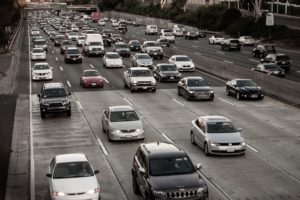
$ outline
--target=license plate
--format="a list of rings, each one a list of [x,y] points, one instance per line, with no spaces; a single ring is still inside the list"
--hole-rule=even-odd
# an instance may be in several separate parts
[[[259,96],[256,94],[251,95],[252,98],[257,98]]]
[[[96,84],[97,83],[92,83],[92,86],[95,86]]]
[[[147,89],[147,87],[142,87],[143,89]]]
[[[234,148],[230,147],[228,149],[227,147],[227,152],[234,152]]]
[[[174,77],[170,77],[170,79],[174,79]]]

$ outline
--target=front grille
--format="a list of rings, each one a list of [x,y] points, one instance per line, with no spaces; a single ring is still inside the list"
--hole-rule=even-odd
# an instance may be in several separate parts
[[[67,193],[67,195],[72,196],[80,195],[84,195],[86,193],[83,192],[79,192],[81,193]]]
[[[167,198],[174,199],[179,199],[186,198],[184,199],[191,198],[197,197],[197,190],[186,190],[184,191],[177,191],[167,192],[166,194]]]
[[[126,130],[120,130],[124,133],[130,133],[135,132],[135,129],[130,129]]]
[[[151,86],[151,82],[149,81],[141,81],[137,83],[138,85],[145,86]]]
[[[42,76],[46,75],[46,73],[37,73],[37,75]]]
[[[50,103],[49,107],[62,107],[63,106],[62,103]]]
[[[220,146],[231,146],[240,145],[240,143],[219,143]]]

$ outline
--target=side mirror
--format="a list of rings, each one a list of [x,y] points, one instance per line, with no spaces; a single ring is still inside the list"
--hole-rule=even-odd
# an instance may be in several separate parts
[[[242,128],[240,128],[236,129],[240,132],[242,132]]]
[[[98,170],[94,170],[94,174],[98,174],[100,171]]]
[[[52,176],[52,174],[51,173],[47,173],[46,176],[46,177],[51,178]]]
[[[236,85],[234,84],[231,86],[236,87]]]
[[[39,94],[36,96],[41,97],[41,95]]]
[[[199,163],[197,163],[196,166],[196,170],[200,170],[202,167],[203,166]]]
[[[138,170],[140,174],[145,174],[146,173],[144,168],[142,167],[141,166]]]

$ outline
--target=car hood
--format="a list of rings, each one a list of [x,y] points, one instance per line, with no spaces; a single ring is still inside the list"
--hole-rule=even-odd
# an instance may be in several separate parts
[[[253,86],[246,86],[244,87],[239,87],[238,90],[242,92],[252,92],[250,93],[255,92],[262,91],[262,88],[261,87]]]
[[[153,60],[151,59],[140,59],[136,61],[139,63],[144,64],[153,64]]]
[[[34,73],[48,73],[53,71],[49,69],[48,69],[46,70],[33,70]]]
[[[192,62],[190,61],[176,61],[175,63],[178,65],[192,65]]]
[[[232,133],[209,133],[207,134],[211,141],[218,143],[238,143],[243,142],[242,138],[239,132],[234,132]]]
[[[172,75],[176,76],[180,74],[178,71],[161,71],[161,74],[168,75]]]
[[[151,50],[162,50],[162,48],[157,46],[152,46],[150,47],[146,47],[146,49]]]
[[[195,172],[195,173],[188,174],[184,174],[165,176],[152,176],[149,180],[150,184],[152,185],[154,189],[161,191],[165,191],[172,190],[181,189],[185,188],[186,189],[202,187],[206,184],[204,182],[202,179],[199,174]]]
[[[141,129],[143,128],[142,123],[140,120],[136,120],[138,121],[133,121],[117,122],[110,122],[111,128],[119,130],[135,129]]]
[[[129,48],[120,48],[116,49],[117,52],[124,51],[130,51]]]
[[[96,176],[92,176],[90,177],[71,178],[63,179],[52,179],[53,189],[54,191],[68,193],[76,193],[87,192],[88,190],[97,188],[99,186],[96,178],[94,177]]]
[[[212,90],[211,87],[207,86],[203,86],[205,87],[188,87],[188,90],[193,91],[211,91]]]
[[[122,60],[120,59],[107,59],[106,62],[110,64],[120,64],[121,65],[122,64]]]

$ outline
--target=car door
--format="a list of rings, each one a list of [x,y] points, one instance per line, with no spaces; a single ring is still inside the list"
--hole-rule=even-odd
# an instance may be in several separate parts
[[[204,148],[204,143],[206,140],[206,124],[204,120],[200,118],[199,120],[198,129],[198,136],[197,134],[198,137],[194,139],[196,139],[198,143],[201,148]]]
[[[135,173],[136,178],[136,182],[139,188],[139,189],[144,196],[145,196],[145,191],[146,187],[145,183],[146,169],[144,168],[146,163],[145,160],[145,158],[140,148],[139,148],[136,154],[134,159],[135,159],[134,165],[135,170],[134,170],[136,174]],[[145,173],[141,172],[140,169],[143,168]]]

